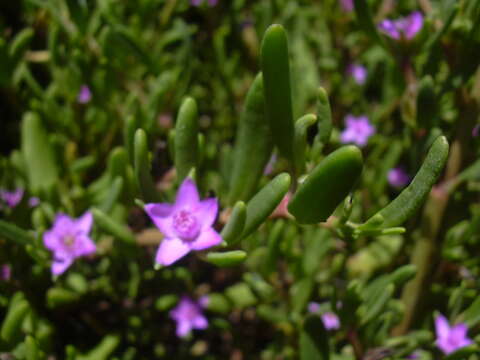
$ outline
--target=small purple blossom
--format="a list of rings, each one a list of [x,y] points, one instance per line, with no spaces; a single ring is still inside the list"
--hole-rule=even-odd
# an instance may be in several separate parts
[[[420,356],[418,351],[416,351],[411,354],[407,356],[407,359],[411,359],[414,360],[419,358]]]
[[[6,264],[2,264],[0,268],[0,279],[6,281],[10,280],[11,276],[11,269],[10,265]]]
[[[478,136],[480,132],[480,124],[477,124],[477,125],[473,127],[472,132],[472,137],[478,137]]]
[[[404,39],[409,40],[413,39],[418,32],[420,31],[423,25],[423,16],[421,12],[415,11],[408,16],[400,19],[394,20],[385,19],[380,23],[378,25],[379,30],[392,38],[396,40]]]
[[[345,119],[346,129],[340,134],[340,141],[343,143],[353,143],[361,147],[366,145],[370,136],[372,136],[375,132],[375,127],[371,125],[367,116],[362,116],[356,117],[352,115],[347,115]]]
[[[347,69],[347,73],[353,78],[358,85],[362,85],[366,82],[367,76],[368,75],[366,67],[362,65],[354,63],[353,63],[349,65]]]
[[[469,345],[474,342],[468,338],[467,333],[468,329],[466,325],[462,323],[456,325],[450,328],[448,321],[444,316],[440,314],[435,319],[436,341],[436,345],[447,355],[454,352],[459,349]]]
[[[330,330],[336,330],[340,328],[340,322],[338,317],[335,313],[331,312],[326,312],[321,315],[321,317],[322,321],[325,327],[325,329]]]
[[[216,198],[210,198],[200,201],[199,195],[195,184],[190,178],[186,178],[181,185],[178,191],[174,204],[162,203],[155,204],[155,203],[145,205],[145,210],[159,230],[163,233],[164,238],[159,247],[156,256],[155,262],[161,265],[168,266],[175,262],[193,250],[203,250],[218,245],[222,242],[222,238],[212,227],[218,212],[218,203]]]
[[[29,208],[30,207],[35,207],[39,205],[40,203],[40,199],[37,197],[30,197],[28,201]]]
[[[45,247],[53,252],[53,260],[51,270],[54,275],[62,275],[73,262],[76,258],[92,254],[96,252],[96,245],[89,236],[93,222],[93,217],[90,212],[86,212],[80,218],[76,219],[70,217],[64,214],[57,214],[53,227],[43,235],[43,240]]]
[[[309,302],[308,307],[308,312],[313,313],[318,313],[320,310],[320,304],[316,302]]]
[[[203,0],[191,0],[191,5],[194,6],[198,7],[199,6],[203,3]],[[211,7],[213,7],[217,5],[218,1],[219,0],[207,0],[208,5]]]
[[[90,88],[86,85],[82,85],[79,92],[77,99],[78,103],[83,104],[85,104],[91,101],[92,95]]]
[[[348,12],[352,12],[354,9],[354,5],[353,0],[340,0],[340,4],[343,10],[343,11]]]
[[[170,317],[175,320],[177,325],[176,330],[177,336],[182,338],[188,336],[191,332],[192,329],[197,329],[202,330],[208,328],[208,322],[206,318],[202,312],[202,305],[193,301],[190,297],[183,296],[176,307],[170,312]]]
[[[410,181],[410,177],[402,167],[395,167],[397,168],[390,169],[387,176],[389,184],[394,187],[399,188],[406,186]]]
[[[24,194],[24,190],[20,188],[18,188],[12,191],[4,190],[5,189],[0,190],[0,198],[8,207],[13,208],[17,206],[21,201],[22,199]]]

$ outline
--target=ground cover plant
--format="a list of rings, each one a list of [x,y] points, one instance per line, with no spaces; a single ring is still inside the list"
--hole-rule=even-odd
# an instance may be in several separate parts
[[[407,359],[480,359],[480,206],[480,163],[478,159],[480,126],[480,0],[403,1],[375,0],[262,1],[186,0],[25,0],[0,3],[0,359],[250,359],[354,360]]]

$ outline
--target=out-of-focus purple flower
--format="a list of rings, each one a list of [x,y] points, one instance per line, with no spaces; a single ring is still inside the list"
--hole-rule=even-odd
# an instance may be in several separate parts
[[[472,132],[472,137],[478,137],[478,136],[480,132],[480,124],[477,124],[477,125],[473,127]]]
[[[203,3],[203,0],[191,0],[191,5],[194,6],[198,7],[199,6]],[[208,0],[207,2],[210,7],[216,6],[218,2],[218,0]]]
[[[218,203],[216,198],[210,198],[200,201],[199,195],[195,184],[190,178],[186,178],[181,185],[176,196],[176,200],[174,204],[162,203],[153,203],[145,205],[145,210],[159,230],[163,233],[164,237],[157,251],[155,262],[161,265],[168,266],[175,262],[193,250],[203,250],[218,245],[222,242],[222,238],[212,227],[218,212]]]
[[[16,190],[10,191],[4,189],[0,190],[0,198],[8,207],[13,208],[17,206],[21,201],[23,197],[24,193],[24,189],[18,188]]]
[[[318,313],[320,310],[320,304],[316,302],[309,302],[308,307],[308,312],[313,313]]]
[[[45,247],[53,252],[53,258],[51,270],[54,275],[59,275],[66,271],[76,258],[92,254],[96,252],[96,245],[89,236],[93,222],[93,217],[90,212],[86,212],[80,218],[76,219],[70,217],[64,214],[57,215],[52,228],[43,234],[43,240]]]
[[[77,99],[78,103],[83,104],[90,102],[92,95],[90,88],[86,85],[82,85],[79,92]]]
[[[362,116],[356,117],[352,115],[347,115],[345,119],[345,123],[346,127],[344,131],[340,134],[340,141],[343,143],[353,143],[361,147],[366,145],[370,136],[372,136],[375,132],[375,127],[371,125],[367,116]]]
[[[358,64],[354,63],[350,65],[349,65],[347,69],[347,73],[351,76],[352,76],[356,83],[360,85],[362,85],[366,82],[367,76],[368,75],[367,70],[365,66]]]
[[[399,188],[406,186],[410,181],[410,177],[402,167],[395,167],[397,168],[390,169],[387,176],[389,184],[394,187]]]
[[[340,0],[340,2],[342,9],[346,12],[350,12],[354,10],[354,5],[353,0]]]
[[[466,325],[462,323],[456,325],[451,328],[448,322],[448,320],[441,314],[436,317],[435,322],[436,338],[436,345],[447,355],[459,349],[469,345],[474,342],[468,338],[467,333],[468,329]]]
[[[0,279],[6,281],[10,280],[11,276],[11,269],[10,265],[6,264],[3,264],[0,269]]]
[[[40,203],[40,199],[37,197],[30,197],[28,201],[29,208],[30,207],[35,207],[39,205]]]
[[[419,358],[419,356],[420,356],[418,351],[416,351],[414,352],[408,356],[407,355],[407,359],[411,359],[414,360]]]
[[[274,154],[272,154],[264,170],[264,175],[268,175],[271,174],[277,161],[277,156],[275,152]]]
[[[385,19],[380,23],[378,25],[379,30],[392,38],[397,40],[404,39],[409,40],[413,39],[423,26],[423,16],[421,12],[415,11],[408,16],[400,19],[394,20]]]
[[[321,317],[322,321],[325,327],[325,329],[330,330],[336,330],[340,328],[340,322],[338,317],[335,313],[331,312],[326,312],[321,315]]]
[[[187,336],[191,333],[192,329],[197,329],[202,330],[208,328],[208,322],[206,318],[202,312],[202,306],[194,301],[188,297],[185,296],[181,298],[178,304],[170,313],[170,317],[175,320],[177,325],[176,330],[177,336],[182,338]]]

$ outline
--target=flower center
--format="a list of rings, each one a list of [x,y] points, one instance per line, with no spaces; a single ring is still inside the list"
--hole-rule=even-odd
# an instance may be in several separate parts
[[[199,231],[199,225],[197,220],[195,216],[187,210],[183,209],[173,214],[173,226],[179,237],[185,240],[192,240],[198,235]]]
[[[75,237],[69,234],[63,237],[62,240],[64,244],[65,245],[70,248],[71,247],[74,245],[75,241]]]

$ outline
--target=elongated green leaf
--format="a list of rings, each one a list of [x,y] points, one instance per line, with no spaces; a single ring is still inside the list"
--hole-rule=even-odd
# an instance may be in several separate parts
[[[365,32],[366,34],[381,45],[384,46],[384,43],[378,32],[369,6],[366,0],[354,0],[354,6],[357,20],[360,26]]]
[[[287,35],[282,25],[274,24],[267,29],[264,36],[261,47],[261,66],[264,78],[264,88],[267,118],[268,119],[275,144],[286,158],[293,162],[294,147],[293,149],[293,138],[294,130],[293,119],[292,98]]]
[[[93,207],[92,211],[95,221],[95,223],[107,233],[128,244],[134,244],[135,240],[133,235],[130,230],[120,223],[116,221],[99,209]]]
[[[240,201],[235,204],[235,205],[228,221],[222,230],[221,235],[224,241],[228,245],[233,245],[240,239],[244,229],[246,217],[246,206],[244,202]]]
[[[29,310],[29,305],[23,296],[15,296],[11,301],[6,315],[1,327],[0,332],[0,338],[5,341],[9,342],[20,335],[20,333],[23,321]]]
[[[316,166],[301,185],[290,201],[288,207],[288,211],[296,218],[299,223],[310,224],[325,221],[352,189],[361,174],[363,165],[362,155],[359,149],[353,145],[349,145],[341,148],[330,154]]]
[[[50,190],[56,183],[58,175],[58,171],[55,160],[53,151],[49,142],[47,133],[43,126],[41,119],[36,113],[26,113],[23,119],[22,126],[22,152],[27,168],[27,174],[31,191],[36,194],[41,191]]]
[[[450,354],[443,359],[446,360],[464,360],[469,359],[469,356],[472,355],[476,354],[478,355],[480,351],[480,349],[476,344],[461,348]]]
[[[178,181],[181,182],[187,176],[191,169],[197,167],[198,153],[198,114],[197,105],[194,99],[188,96],[182,103],[177,118],[175,129],[175,166],[176,168]]]
[[[393,227],[401,224],[414,214],[423,203],[435,183],[439,177],[447,161],[449,146],[445,136],[440,136],[435,140],[428,153],[420,169],[408,187],[403,190],[394,200],[383,209],[378,212],[384,219],[381,227]],[[368,225],[373,218],[372,216],[364,225]]]
[[[396,287],[392,284],[389,284],[383,287],[376,289],[375,296],[371,297],[372,301],[368,303],[363,307],[358,310],[364,310],[360,316],[361,324],[366,324],[377,317],[384,309],[388,302],[391,298]]]
[[[261,189],[247,204],[247,214],[244,231],[242,236],[243,238],[249,235],[259,227],[275,209],[278,206],[290,187],[291,180],[290,175],[286,173],[282,173],[277,176]]]
[[[35,34],[33,28],[25,28],[16,35],[14,39],[13,39],[9,48],[9,54],[13,61],[13,62],[17,62],[31,42]]]
[[[248,201],[256,189],[260,179],[271,155],[273,147],[272,135],[265,114],[265,107],[263,87],[263,79],[262,74],[258,74],[248,92],[244,108],[238,126],[237,136],[234,150],[232,174],[230,176],[230,182],[229,201],[231,205],[236,201],[241,200]]]
[[[475,326],[479,323],[480,323],[480,297],[477,297],[475,301],[467,308],[463,314],[463,318],[466,324],[469,328],[471,328]]]
[[[234,266],[238,265],[242,263],[246,260],[247,254],[246,252],[239,250],[233,250],[235,251],[221,252],[211,252],[207,254],[206,260],[211,263],[217,266],[224,267]]]
[[[124,143],[127,150],[128,156],[131,164],[133,165],[134,161],[134,142],[135,132],[138,127],[139,127],[137,118],[134,116],[130,116],[125,120],[123,132],[124,139]]]
[[[329,142],[333,126],[332,123],[332,117],[330,104],[328,96],[324,88],[320,87],[318,90],[317,116],[318,120],[318,140],[324,145]]]
[[[305,320],[300,336],[300,360],[330,360],[330,353],[328,339],[328,334],[319,315],[309,315]]]
[[[144,130],[138,129],[135,134],[134,145],[134,167],[137,184],[138,187],[143,200],[150,202],[159,202],[159,195],[155,187],[150,171],[150,163],[148,155],[148,149],[147,136]]]
[[[113,353],[120,343],[120,337],[117,335],[106,335],[102,340],[93,350],[89,351],[87,355],[79,356],[78,359],[81,360],[106,360],[111,359],[111,354]]]
[[[7,222],[3,220],[0,220],[0,237],[3,237],[18,244],[23,245],[28,244],[33,242],[33,237],[26,231],[11,223]]]
[[[307,142],[307,129],[317,121],[317,117],[312,114],[307,114],[296,121],[295,126],[294,148],[295,158],[295,163],[296,167],[297,175],[301,175],[305,170],[305,165]]]
[[[123,190],[124,186],[124,182],[122,178],[118,176],[117,176],[112,183],[112,184],[108,192],[107,196],[103,202],[99,207],[103,212],[108,213],[110,212],[117,201]]]
[[[417,98],[417,124],[424,128],[430,128],[436,125],[434,122],[436,114],[437,107],[436,96],[434,89],[434,85],[433,80],[431,76],[425,76],[420,82],[419,88],[419,92]]]
[[[75,302],[80,299],[80,294],[73,291],[58,287],[53,287],[48,290],[46,297],[48,307],[53,309],[54,308],[64,306]]]

